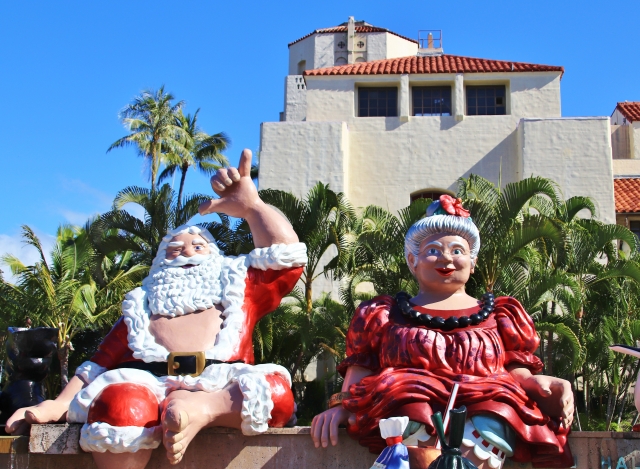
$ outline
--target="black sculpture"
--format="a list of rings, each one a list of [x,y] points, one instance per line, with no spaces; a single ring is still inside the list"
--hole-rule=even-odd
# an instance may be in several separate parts
[[[477,467],[470,461],[462,456],[460,446],[462,442],[467,411],[465,406],[462,406],[458,409],[452,409],[450,412],[450,431],[448,445],[446,442],[441,412],[435,414],[431,417],[439,439],[442,445],[442,453],[430,464],[428,469],[477,469]]]
[[[4,425],[6,421],[17,409],[38,404],[45,400],[43,381],[47,375],[55,352],[57,348],[57,341],[58,329],[46,327],[31,328],[8,327],[9,334],[6,342],[7,360],[6,368],[8,379],[0,395],[0,424]]]

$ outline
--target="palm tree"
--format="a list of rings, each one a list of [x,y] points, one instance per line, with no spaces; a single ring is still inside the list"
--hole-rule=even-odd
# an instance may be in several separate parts
[[[188,153],[184,142],[189,142],[191,138],[176,122],[176,116],[184,105],[184,101],[173,104],[174,95],[165,92],[163,85],[158,91],[148,90],[144,91],[122,110],[119,116],[122,122],[131,133],[119,139],[110,146],[107,151],[132,145],[137,147],[139,155],[149,160],[150,166],[151,190],[156,191],[156,178],[162,161],[163,153],[184,154]]]
[[[278,348],[280,356],[290,356],[283,364],[290,370],[292,376],[302,373],[311,360],[324,350],[339,350],[339,346],[335,339],[343,321],[336,319],[343,316],[335,309],[344,310],[328,296],[313,301],[313,282],[321,276],[338,276],[346,255],[347,235],[355,219],[355,212],[342,193],[335,193],[326,185],[318,183],[309,192],[303,200],[283,191],[269,189],[260,191],[260,196],[263,201],[278,208],[291,223],[301,242],[306,243],[308,260],[301,277],[304,286],[302,291],[294,290],[291,295],[295,302],[283,304],[284,312],[274,315],[267,316],[265,323],[258,325],[256,338],[259,344],[265,344],[269,329],[279,347],[287,347],[287,350]],[[334,255],[328,255],[331,249],[336,250]]]
[[[287,368],[295,381],[304,381],[303,373],[311,361],[319,356],[322,352],[326,352],[339,362],[345,358],[345,339],[351,316],[341,304],[331,299],[330,294],[324,294],[318,299],[314,300],[311,312],[307,314],[307,306],[304,293],[296,288],[278,308],[259,322],[254,330],[253,340],[255,357],[258,363],[277,363]]]
[[[69,354],[72,349],[72,340],[77,333],[89,327],[112,321],[118,310],[124,294],[139,284],[147,270],[144,266],[128,263],[129,254],[125,252],[120,254],[112,253],[105,257],[97,253],[91,243],[86,229],[62,225],[58,230],[56,241],[49,262],[40,241],[31,228],[24,225],[22,235],[26,243],[39,252],[39,261],[32,265],[24,265],[16,256],[6,255],[1,258],[10,268],[13,274],[18,277],[18,282],[14,285],[3,282],[3,289],[10,290],[15,306],[29,315],[35,326],[42,325],[58,329],[58,356],[61,367],[61,387],[65,387],[68,382],[68,372]],[[101,286],[91,274],[102,269],[102,283]],[[95,265],[98,260],[101,265]]]
[[[608,348],[614,341],[634,344],[620,338],[631,321],[637,318],[639,303],[637,294],[640,288],[640,266],[637,253],[629,258],[617,248],[621,240],[629,245],[634,253],[637,251],[637,240],[634,234],[621,225],[609,225],[593,220],[577,220],[570,224],[569,236],[570,252],[568,259],[567,271],[575,281],[579,295],[579,308],[574,312],[583,331],[586,356],[582,369],[582,374],[587,414],[590,418],[590,397],[593,393],[597,394],[608,392],[609,400],[607,407],[607,430],[611,424],[616,404],[619,399],[615,397],[618,390],[619,378],[619,370],[624,357],[614,357]]]
[[[410,226],[424,216],[431,199],[418,199],[409,206],[401,210],[397,216],[380,207],[374,206],[366,207],[356,222],[350,235],[343,270],[347,280],[341,291],[342,302],[349,312],[353,313],[359,301],[373,295],[373,292],[366,294],[356,292],[357,286],[365,282],[370,282],[376,294],[394,294],[401,290],[415,294],[418,290],[417,284],[406,262],[404,252],[404,237]]]
[[[280,210],[292,225],[300,240],[306,244],[308,260],[302,275],[306,305],[305,309],[308,314],[312,309],[312,300],[313,282],[322,275],[328,276],[341,266],[346,254],[347,234],[355,220],[355,212],[343,193],[336,193],[329,189],[328,185],[317,183],[302,201],[288,192],[270,189],[260,191],[260,196],[263,201],[274,206]],[[336,254],[326,262],[322,257],[333,247],[337,250]]]
[[[526,265],[530,247],[537,243],[545,242],[551,245],[562,259],[565,254],[565,235],[561,225],[548,216],[549,209],[554,213],[559,201],[556,185],[550,180],[539,177],[531,177],[506,185],[503,191],[487,180],[472,174],[468,179],[460,178],[459,183],[458,197],[462,198],[480,232],[481,238],[481,246],[473,279],[479,288],[499,294],[509,293],[500,290],[504,278],[513,276]]]
[[[135,186],[128,187],[120,191],[115,197],[112,210],[102,215],[98,222],[102,231],[115,230],[123,234],[120,241],[126,244],[127,248],[133,251],[136,262],[145,265],[151,265],[162,239],[168,231],[186,223],[198,212],[198,206],[203,202],[210,200],[209,196],[198,194],[188,196],[179,203],[176,193],[168,184],[164,184],[159,190],[151,190]],[[143,221],[122,208],[129,203],[136,204],[143,208],[145,213]]]
[[[176,125],[181,128],[187,137],[182,143],[186,151],[185,153],[179,153],[169,152],[165,154],[166,166],[158,178],[158,183],[172,176],[176,170],[180,170],[181,176],[178,197],[179,204],[182,199],[184,185],[187,171],[192,166],[203,174],[210,175],[220,168],[229,165],[228,159],[221,153],[231,144],[229,137],[223,132],[212,135],[208,135],[197,126],[197,119],[200,108],[192,115],[184,115],[180,110],[175,117]]]

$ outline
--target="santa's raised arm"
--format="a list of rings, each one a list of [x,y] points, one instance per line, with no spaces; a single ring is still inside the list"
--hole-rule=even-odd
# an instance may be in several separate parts
[[[152,449],[163,443],[172,464],[179,462],[192,438],[205,426],[223,426],[239,428],[246,434],[262,433],[270,426],[283,426],[292,418],[294,406],[290,375],[279,365],[254,365],[252,334],[257,320],[274,310],[299,279],[306,260],[306,250],[288,222],[276,211],[261,200],[250,176],[251,152],[244,149],[238,168],[221,168],[211,180],[212,188],[220,197],[200,205],[200,214],[217,212],[248,220],[256,247],[250,254],[236,257],[223,257],[209,232],[196,226],[181,226],[169,232],[162,240],[148,276],[140,287],[127,294],[122,307],[123,314],[103,341],[90,361],[83,363],[57,399],[17,411],[7,422],[7,430],[14,434],[26,432],[29,424],[65,421],[83,423],[80,444],[87,451],[91,451],[100,468],[145,467]]]

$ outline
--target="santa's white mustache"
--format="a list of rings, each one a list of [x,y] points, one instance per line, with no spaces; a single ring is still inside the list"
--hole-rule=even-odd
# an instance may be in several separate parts
[[[168,266],[174,267],[178,267],[186,265],[198,265],[211,257],[211,254],[195,254],[194,256],[188,257],[181,255],[172,260],[165,259],[164,263]]]

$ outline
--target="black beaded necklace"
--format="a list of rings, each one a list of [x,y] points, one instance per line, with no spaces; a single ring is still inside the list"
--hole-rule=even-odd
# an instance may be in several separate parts
[[[479,312],[471,315],[458,317],[452,316],[446,319],[440,316],[432,316],[426,313],[421,313],[412,308],[410,302],[411,296],[405,292],[400,292],[396,294],[395,298],[400,310],[404,316],[417,322],[422,325],[436,329],[449,330],[479,324],[486,320],[493,311],[495,307],[494,295],[489,292],[482,295],[482,306]]]

